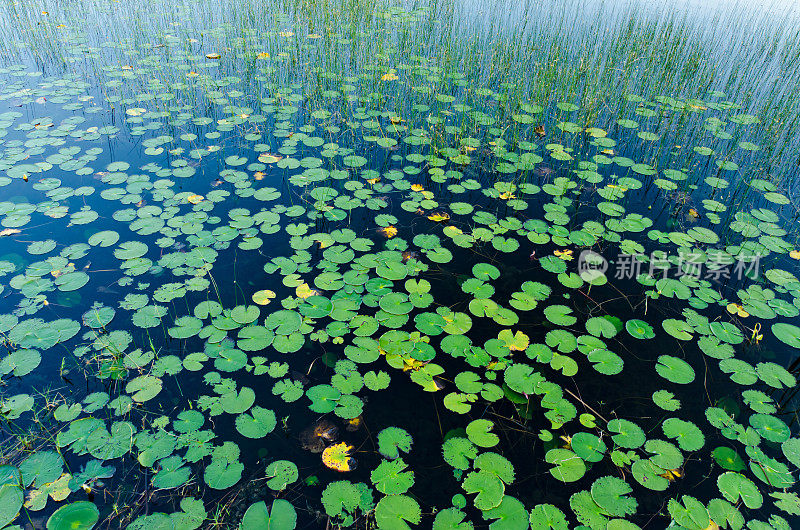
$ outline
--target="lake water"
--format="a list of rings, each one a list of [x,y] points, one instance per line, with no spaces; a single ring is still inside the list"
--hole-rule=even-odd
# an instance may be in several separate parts
[[[793,528],[800,511],[795,485],[800,459],[795,376],[800,345],[797,210],[799,60],[797,6],[786,2],[402,2],[96,1],[20,2],[3,4],[0,104],[0,415],[0,527],[45,528],[405,528],[464,529]]]

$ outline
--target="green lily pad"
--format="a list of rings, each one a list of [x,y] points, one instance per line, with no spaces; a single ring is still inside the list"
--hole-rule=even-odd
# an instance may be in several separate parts
[[[569,450],[556,448],[549,450],[545,455],[545,461],[556,466],[550,469],[550,473],[557,479],[563,482],[573,482],[581,478],[586,473],[586,466],[583,460],[576,454]]]
[[[471,442],[480,447],[491,447],[497,445],[499,442],[499,437],[490,431],[494,424],[490,420],[482,419],[474,420],[467,425],[466,432],[468,437]]]
[[[652,327],[645,321],[637,319],[632,319],[626,322],[626,331],[633,337],[639,339],[651,339],[656,336]]]
[[[240,530],[292,530],[296,527],[297,521],[297,517],[296,510],[289,501],[282,499],[275,499],[272,504],[271,509],[268,510],[265,502],[261,501],[251,504],[246,511],[239,526]]]
[[[633,490],[624,480],[611,476],[607,476],[596,480],[592,485],[591,490],[592,498],[598,506],[602,509],[604,514],[615,517],[623,517],[635,513],[638,504],[635,498],[628,497]]]
[[[298,479],[299,475],[298,468],[293,462],[286,460],[279,460],[269,464],[266,469],[265,474],[268,479],[267,486],[271,489],[277,491],[284,490],[288,485],[293,483]]]
[[[695,377],[695,373],[691,366],[684,360],[668,355],[659,356],[655,367],[658,374],[662,377],[676,384],[687,384],[692,382]]]
[[[88,530],[94,527],[99,519],[99,511],[94,503],[86,501],[76,501],[69,504],[62,506],[51,515],[46,524],[47,530],[64,530],[69,529]]]
[[[411,497],[404,495],[389,495],[382,498],[377,504],[375,508],[375,518],[380,528],[388,530],[409,530],[408,522],[414,525],[419,524],[421,517],[421,510],[418,503]]]

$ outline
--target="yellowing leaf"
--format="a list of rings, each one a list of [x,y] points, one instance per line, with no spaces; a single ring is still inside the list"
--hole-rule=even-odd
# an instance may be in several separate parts
[[[0,230],[0,237],[13,235],[16,234],[21,233],[21,229],[7,228],[6,229]]]
[[[346,430],[352,432],[356,431],[362,425],[363,421],[362,416],[356,416],[358,417],[346,420]]]
[[[259,290],[252,295],[252,301],[258,305],[265,305],[269,304],[272,298],[275,298],[276,294],[274,291],[268,290]]]
[[[49,494],[53,500],[59,502],[65,500],[71,492],[68,484],[73,475],[64,472],[57,480],[49,484],[50,488]]]
[[[38,511],[42,509],[46,506],[48,496],[57,502],[65,500],[70,495],[71,491],[68,485],[69,481],[73,476],[64,472],[57,480],[44,484],[38,489],[32,490],[28,493],[28,497],[23,506],[33,511]]]
[[[794,259],[800,259],[800,250],[793,250],[789,252],[789,256]]]
[[[204,196],[197,194],[193,194],[188,197],[187,196],[187,201],[192,204],[198,204],[204,200]]]
[[[449,214],[445,212],[434,212],[428,216],[428,220],[429,219],[436,222],[441,222],[449,220],[450,218]]]
[[[411,186],[411,190],[419,192],[424,190],[424,186],[420,184],[412,184]]]
[[[354,468],[355,461],[349,454],[355,447],[344,442],[341,442],[325,448],[322,454],[322,461],[324,465],[331,469],[341,472],[347,472]]]
[[[299,285],[296,289],[296,294],[298,298],[306,299],[319,293],[315,290],[310,288],[308,284],[304,282],[303,284]]]
[[[679,469],[670,469],[672,470],[667,470],[663,473],[658,476],[665,478],[671,482],[677,479],[682,477],[682,471]]]
[[[266,52],[262,52],[257,55],[258,60],[259,59],[268,59],[270,58],[270,54]]]
[[[403,358],[403,371],[417,370],[422,367],[425,363],[416,359],[410,358]]]
[[[378,232],[388,238],[391,238],[396,236],[398,232],[398,229],[392,225],[389,225],[378,230]]]
[[[530,339],[526,334],[520,331],[513,332],[510,330],[504,330],[499,333],[498,338],[503,341],[510,351],[524,351],[530,345]]]
[[[744,310],[742,305],[735,303],[729,303],[726,307],[727,311],[732,314],[737,314],[739,317],[744,318],[751,316],[747,311]]]
[[[268,153],[263,153],[257,158],[260,162],[269,164],[278,162],[281,158],[280,156],[275,155]]]
[[[398,80],[399,78],[396,74],[390,71],[382,76],[381,79],[383,81],[391,81]]]

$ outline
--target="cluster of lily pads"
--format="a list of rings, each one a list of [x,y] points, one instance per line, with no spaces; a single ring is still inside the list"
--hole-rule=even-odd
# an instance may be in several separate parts
[[[46,514],[48,528],[90,528],[102,520],[113,526],[199,528],[211,523],[289,529],[302,523],[404,530],[411,526],[466,529],[487,523],[492,530],[587,528],[791,528],[800,511],[795,485],[800,449],[794,420],[800,286],[792,194],[762,169],[760,120],[715,89],[703,99],[625,94],[625,113],[589,120],[575,101],[528,101],[512,105],[507,94],[525,81],[508,79],[498,86],[474,88],[465,72],[444,70],[427,57],[389,65],[387,52],[349,72],[319,70],[311,87],[285,76],[300,57],[348,47],[346,35],[291,26],[265,32],[259,47],[222,46],[235,30],[215,27],[210,44],[163,35],[163,43],[89,45],[80,28],[64,24],[72,73],[51,78],[21,64],[4,67],[1,102],[18,108],[1,112],[0,293],[3,297],[0,405],[4,434],[0,472],[0,528]],[[384,23],[397,30],[424,23],[426,11],[382,10]],[[255,488],[255,496],[242,512],[212,510],[219,499]],[[396,406],[431,415],[437,426],[395,422]],[[83,59],[103,62],[101,82],[86,81],[79,69]],[[664,125],[694,123],[684,142]],[[136,499],[155,499],[163,511],[140,512]],[[580,265],[610,259],[616,271]],[[120,496],[125,512],[95,492]],[[616,277],[626,256],[630,278]]]

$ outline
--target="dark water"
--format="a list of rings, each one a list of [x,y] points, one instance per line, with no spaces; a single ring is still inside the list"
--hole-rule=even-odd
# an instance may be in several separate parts
[[[796,102],[789,84],[777,84],[794,52],[789,23],[750,41],[709,26],[670,33],[667,15],[618,6],[603,20],[612,36],[587,49],[604,60],[591,70],[581,60],[590,31],[562,32],[596,6],[569,6],[534,16],[529,4],[515,34],[494,24],[515,11],[492,15],[490,5],[412,4],[369,6],[353,4],[209,5],[187,2],[160,11],[131,4],[88,3],[83,11],[55,4],[4,6],[24,23],[7,28],[7,62],[1,66],[2,182],[0,260],[4,346],[2,453],[0,463],[24,469],[58,444],[62,469],[22,471],[25,495],[87,465],[94,457],[57,437],[83,418],[130,422],[139,431],[176,438],[179,413],[199,409],[212,439],[197,462],[175,447],[146,466],[147,435],[127,441],[129,450],[104,462],[114,473],[71,485],[69,496],[29,503],[15,523],[39,529],[58,507],[89,499],[100,509],[99,527],[118,528],[150,514],[178,512],[182,498],[201,499],[208,514],[199,527],[236,527],[251,502],[284,498],[293,504],[300,528],[322,528],[339,522],[319,500],[326,487],[339,479],[368,485],[375,504],[384,498],[371,474],[382,462],[376,435],[389,426],[404,428],[414,440],[410,453],[401,455],[415,479],[406,494],[423,513],[419,528],[432,527],[437,512],[455,505],[478,528],[505,516],[509,528],[528,528],[528,516],[481,509],[461,485],[472,470],[456,470],[441,457],[446,439],[469,437],[473,420],[489,419],[499,440],[478,450],[497,453],[513,465],[514,478],[503,490],[528,512],[547,502],[563,512],[570,524],[599,528],[616,516],[644,528],[664,528],[679,516],[671,499],[694,496],[718,519],[710,501],[733,495],[716,481],[725,470],[711,450],[727,446],[744,459],[740,471],[769,502],[736,506],[753,528],[792,528],[797,510],[773,505],[768,493],[792,493],[797,459],[783,440],[796,436],[792,338],[775,334],[774,322],[796,324],[798,303],[794,179]],[[330,300],[353,299],[350,318],[310,317],[289,332],[287,352],[272,345],[242,354],[248,365],[226,372],[213,356],[243,340],[238,330],[249,324],[275,329],[269,315],[304,307],[297,286],[304,282]],[[388,389],[356,389],[357,412],[315,412],[310,389],[331,383],[365,321],[363,333],[377,340],[389,332],[375,361],[354,365],[359,379],[370,371],[387,373]],[[685,264],[679,250],[724,250],[732,277],[658,284],[624,272],[625,256],[670,252],[673,280]],[[643,461],[657,451],[612,441],[614,419],[634,421],[648,441],[669,441],[680,462],[664,492],[645,486],[633,465],[612,460],[612,449],[631,450]],[[469,282],[481,262],[497,267],[490,299],[506,309],[525,282],[539,282],[552,290],[535,307],[494,318],[477,314]],[[175,320],[192,315],[204,300],[232,311],[266,288],[276,295],[253,322],[217,322],[178,339]],[[579,432],[596,434],[609,449],[576,480],[557,481],[549,457]],[[339,474],[302,446],[302,432],[321,418],[335,424],[358,466]],[[638,504],[629,514],[598,506],[600,523],[570,502],[605,476],[627,481]],[[430,281],[431,306],[412,308],[407,323],[393,318],[361,275],[384,280],[393,292],[411,291],[405,280]],[[220,412],[218,395],[252,388],[253,405],[274,412],[275,427],[259,439],[243,436],[236,423],[244,411]],[[646,51],[647,38],[666,35],[682,44],[664,48],[676,66],[613,67],[626,54],[624,21],[635,14],[644,24],[627,36]],[[540,391],[524,395],[509,387],[510,366],[531,366],[573,412],[559,423]],[[237,445],[242,477],[221,490],[210,486],[211,447]],[[426,327],[414,318],[437,310],[448,318],[470,317],[468,358],[451,350],[445,341],[463,333]],[[404,344],[403,337],[423,335],[435,356],[393,366],[385,350]],[[449,393],[468,394],[457,375],[473,371],[486,390],[463,414],[447,405]],[[744,60],[694,65],[690,52],[710,43],[740,49]],[[610,260],[606,282],[591,285],[577,274],[584,249]],[[500,345],[504,329],[563,355],[552,362]],[[281,491],[268,488],[265,467],[278,459],[295,463],[299,478]],[[154,479],[173,455],[191,471],[185,481],[159,489]],[[662,354],[686,361],[695,375],[684,383],[655,369]],[[701,447],[665,432],[676,417],[702,432]],[[353,526],[403,529],[363,505]],[[710,407],[723,408],[751,437],[719,428],[709,418]],[[720,363],[698,340],[730,342],[731,357],[749,364]],[[612,352],[624,368],[605,374],[588,356],[595,348]],[[579,77],[535,65],[550,60],[545,42],[566,65],[587,70]],[[608,315],[615,328],[595,344],[587,320]],[[282,376],[255,375],[255,357],[289,365]],[[635,318],[650,323],[653,337],[639,340],[624,325]],[[286,403],[272,387],[279,380],[302,388],[296,399]],[[672,412],[654,404],[653,393],[671,391],[681,406]],[[782,421],[785,433],[752,436],[759,421]],[[91,307],[114,308],[113,320],[92,326]],[[761,254],[754,280],[736,270],[753,254]],[[136,398],[135,379],[161,388],[151,399]],[[84,403],[75,419],[53,412],[63,404]],[[690,341],[667,329],[676,318],[689,327]],[[758,55],[774,37],[781,45],[779,57]],[[545,308],[564,305],[576,319],[560,319]],[[744,23],[739,5],[719,14]],[[114,412],[119,399],[131,399],[129,412]],[[609,80],[609,72],[628,68],[633,74]],[[377,268],[378,258],[392,262],[390,271]],[[422,373],[439,366],[425,387]],[[598,98],[598,85],[617,91]],[[558,17],[550,36],[540,32]],[[518,42],[497,48],[511,34]],[[212,354],[197,366],[198,353]]]

